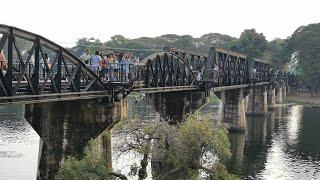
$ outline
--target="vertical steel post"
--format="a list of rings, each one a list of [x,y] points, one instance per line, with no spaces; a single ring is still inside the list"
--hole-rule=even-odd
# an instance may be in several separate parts
[[[35,61],[35,67],[34,72],[33,85],[35,92],[35,94],[39,94],[39,79],[40,63],[40,39],[38,36],[35,41],[35,57],[34,55]]]
[[[77,71],[74,79],[74,83],[76,87],[75,88],[77,92],[80,92],[81,80],[81,68],[83,67],[80,66]]]
[[[204,69],[204,79],[205,81],[209,81],[213,79],[212,77],[212,73],[213,67],[215,61],[216,55],[216,51],[214,47],[211,47],[209,53],[209,55],[206,61],[205,60]]]
[[[191,55],[190,64],[189,64],[191,68],[192,66],[192,70],[195,71],[195,56],[193,55]]]
[[[62,65],[62,52],[63,52],[62,48],[60,48],[58,58],[58,64],[56,78],[56,82],[58,93],[61,93],[61,81]]]
[[[8,94],[9,96],[13,96],[13,89],[12,85],[13,75],[12,71],[13,67],[13,28],[11,28],[9,29],[8,44],[8,63],[7,76]]]

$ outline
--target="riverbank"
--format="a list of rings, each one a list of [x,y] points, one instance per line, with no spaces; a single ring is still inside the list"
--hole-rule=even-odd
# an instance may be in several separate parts
[[[315,97],[311,97],[310,93],[301,92],[295,91],[291,91],[293,92],[288,93],[285,102],[288,103],[294,103],[307,106],[320,106],[320,97],[316,98]]]

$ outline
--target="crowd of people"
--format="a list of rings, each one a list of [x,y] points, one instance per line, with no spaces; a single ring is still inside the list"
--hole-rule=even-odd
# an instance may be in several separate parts
[[[139,58],[134,58],[131,52],[120,53],[116,53],[111,50],[106,52],[106,54],[101,53],[103,52],[96,51],[94,55],[90,55],[89,50],[86,50],[79,58],[99,77],[103,80],[108,81],[128,81],[130,74],[130,69],[134,63],[139,62]],[[40,61],[40,67],[42,70],[42,76],[40,77],[46,78],[47,75],[52,66],[51,61],[47,53],[44,53],[44,57]],[[30,50],[26,54],[25,52],[26,59],[29,59],[29,63],[27,69],[28,74],[33,74],[32,70],[33,72],[35,62],[33,54]],[[5,74],[8,67],[8,61],[2,49],[0,55],[0,65],[1,71]]]
[[[86,50],[80,57],[81,60],[89,67],[90,67],[93,72],[103,80],[108,81],[128,81],[130,77],[130,70],[133,64],[139,61],[138,59],[133,57],[132,53],[128,52],[122,53],[116,53],[111,50],[104,54],[97,50],[93,56],[91,56],[89,50]]]

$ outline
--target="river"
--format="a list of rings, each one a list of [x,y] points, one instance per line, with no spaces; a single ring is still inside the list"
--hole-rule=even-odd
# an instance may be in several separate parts
[[[149,123],[160,119],[160,115],[146,102],[142,96],[132,96],[112,107],[102,107],[94,103],[86,103],[80,106],[79,102],[75,102],[52,105],[48,105],[39,112],[30,107],[19,105],[0,106],[0,179],[35,179],[40,172],[49,174],[56,171],[61,163],[70,155],[80,158],[83,154],[83,150],[88,141],[93,138],[100,143],[102,149],[107,149],[110,165],[115,171],[120,170],[125,174],[129,172],[131,163],[139,163],[140,156],[132,152],[119,155],[115,148],[125,138],[117,131],[112,128],[120,121],[124,121],[129,118],[134,118],[140,123]],[[320,141],[316,138],[320,137],[320,109],[296,105],[278,106],[270,111],[268,117],[247,117],[247,133],[233,133],[229,134],[233,156],[228,165],[229,171],[238,175],[244,179],[254,178],[261,179],[320,179]],[[218,114],[218,104],[210,102],[194,113],[200,116],[209,114],[215,122]],[[111,135],[107,140],[100,135],[103,132]],[[43,143],[37,132],[42,136],[45,141],[50,143]],[[38,122],[37,116],[38,114],[42,123]],[[146,168],[151,171],[150,165]]]

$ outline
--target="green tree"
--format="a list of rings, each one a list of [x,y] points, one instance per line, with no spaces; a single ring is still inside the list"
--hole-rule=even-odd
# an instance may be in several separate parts
[[[231,156],[229,139],[227,130],[221,126],[214,126],[210,119],[200,120],[194,117],[190,117],[189,119],[175,126],[172,126],[165,122],[154,122],[141,127],[141,123],[137,123],[134,119],[129,120],[125,123],[121,121],[114,129],[115,133],[126,136],[122,142],[114,146],[114,151],[121,153],[125,153],[129,151],[133,151],[139,153],[141,158],[140,166],[132,164],[129,176],[136,176],[140,180],[147,178],[147,166],[149,162],[155,163],[159,162],[162,166],[158,170],[153,168],[153,179],[198,179],[200,171],[204,172],[209,179],[237,179],[234,175],[229,174],[225,167],[225,163]],[[97,156],[97,152],[94,148],[95,141],[91,141],[86,151],[86,155],[83,159],[79,160],[72,158],[67,159],[60,169],[55,179],[104,179],[112,177],[116,177],[126,179],[127,177],[119,172],[116,173],[106,167],[104,159]]]
[[[320,56],[320,23],[316,24],[311,24],[306,26],[302,26],[297,29],[291,36],[288,40],[286,47],[290,56],[288,57],[289,61],[292,58],[298,58],[298,68],[300,71],[302,76],[306,81],[310,83],[319,78],[320,74],[320,60],[319,62]]]
[[[269,42],[268,41],[267,47],[263,56],[264,61],[265,60],[268,60],[272,65],[278,68],[283,66],[290,61],[289,56],[286,45],[288,40],[277,38],[273,40]]]
[[[266,49],[267,45],[267,41],[265,37],[262,33],[258,33],[254,30],[256,29],[247,29],[242,32],[240,37],[239,40],[236,41],[232,43],[230,49],[243,53],[249,58],[261,58],[263,54]]]

